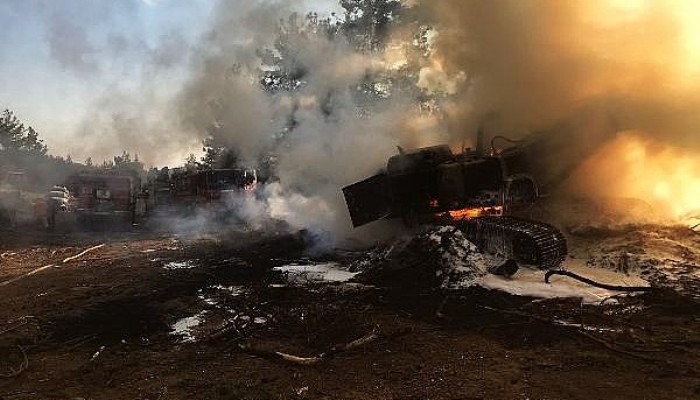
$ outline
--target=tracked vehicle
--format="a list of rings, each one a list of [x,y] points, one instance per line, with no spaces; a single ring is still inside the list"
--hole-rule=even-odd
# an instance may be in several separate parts
[[[538,134],[517,142],[499,136],[492,139],[490,151],[483,151],[483,134],[480,133],[476,150],[467,149],[456,155],[447,144],[408,151],[399,148],[399,154],[389,158],[385,169],[372,177],[342,188],[353,225],[357,227],[380,219],[401,218],[409,224],[421,223],[431,220],[442,220],[459,226],[472,241],[484,251],[546,269],[558,268],[568,254],[565,236],[556,228],[548,224],[514,217],[517,211],[532,204],[571,171],[578,163],[560,163],[561,152],[557,152],[561,139],[552,140],[549,135]],[[510,145],[502,149],[495,148],[498,141],[505,141]]]

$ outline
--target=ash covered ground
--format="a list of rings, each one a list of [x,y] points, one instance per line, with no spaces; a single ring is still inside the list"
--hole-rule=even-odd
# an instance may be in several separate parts
[[[544,284],[544,271],[522,267],[510,278],[491,274],[488,269],[504,261],[482,253],[451,225],[427,226],[364,251],[337,250],[324,255],[309,256],[309,240],[303,233],[237,228],[196,237],[166,233],[59,234],[4,232],[0,253],[0,292],[5,304],[0,313],[0,394],[11,399],[62,398],[366,399],[375,398],[461,399],[470,398],[697,398],[700,394],[700,320],[697,315],[700,287],[697,274],[700,236],[686,227],[628,223],[616,212],[589,204],[566,203],[572,217],[555,221],[567,235],[571,252],[563,267],[602,282],[628,286],[652,286],[651,292],[624,293],[600,289],[559,276]],[[556,207],[548,204],[529,211],[533,218]]]

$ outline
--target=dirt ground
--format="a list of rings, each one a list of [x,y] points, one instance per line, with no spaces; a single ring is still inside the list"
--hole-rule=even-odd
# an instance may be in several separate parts
[[[0,399],[690,399],[700,398],[700,316],[697,303],[666,291],[585,306],[575,299],[537,301],[474,288],[454,293],[398,291],[358,285],[318,284],[291,286],[270,268],[286,261],[303,259],[304,240],[288,234],[230,233],[216,237],[193,239],[149,233],[59,235],[1,232],[0,247]],[[206,312],[206,322],[190,338],[171,334],[176,322]],[[313,359],[291,361],[280,353]],[[82,257],[66,260],[92,247]]]

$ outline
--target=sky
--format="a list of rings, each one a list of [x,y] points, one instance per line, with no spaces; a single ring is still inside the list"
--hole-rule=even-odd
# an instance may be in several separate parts
[[[12,109],[21,120],[37,129],[52,154],[65,156],[69,154],[78,162],[91,155],[81,144],[79,132],[89,131],[89,121],[96,108],[113,96],[136,100],[143,99],[145,89],[150,97],[161,98],[174,93],[184,84],[189,66],[188,51],[206,32],[219,0],[1,0],[0,5],[0,109]],[[298,2],[300,11],[315,10],[326,12],[336,7],[337,2],[332,0],[308,0]],[[228,0],[232,7],[241,2],[264,0]],[[113,149],[115,154],[128,149]]]

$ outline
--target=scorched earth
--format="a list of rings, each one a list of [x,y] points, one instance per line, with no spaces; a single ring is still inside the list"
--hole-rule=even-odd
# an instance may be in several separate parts
[[[521,268],[510,278],[488,274],[488,267],[498,261],[481,254],[451,226],[430,227],[366,251],[337,251],[322,257],[308,258],[303,234],[236,229],[198,237],[151,232],[111,234],[58,234],[5,232],[0,251],[0,295],[5,302],[0,312],[0,393],[7,399],[64,398],[362,399],[375,398],[455,399],[500,398],[660,398],[687,399],[700,397],[700,318],[697,313],[699,236],[685,227],[582,222],[564,227],[571,251],[566,268],[610,284],[652,286],[650,292],[626,293],[603,290],[557,276],[545,285],[542,271]]]

